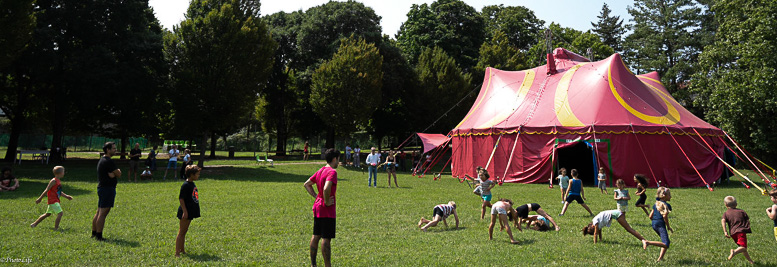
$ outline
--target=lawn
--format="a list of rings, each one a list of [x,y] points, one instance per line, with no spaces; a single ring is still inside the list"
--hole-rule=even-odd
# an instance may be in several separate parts
[[[203,263],[217,265],[305,266],[309,264],[308,243],[312,230],[311,198],[301,184],[324,163],[259,165],[251,161],[225,161],[205,170],[197,184],[200,194],[202,217],[193,221],[187,239],[187,255],[179,259],[173,257],[178,221],[175,217],[180,181],[128,183],[124,177],[119,184],[116,205],[108,217],[104,234],[109,242],[97,242],[89,238],[91,223],[97,204],[95,168],[97,160],[69,160],[63,165],[67,168],[63,191],[73,196],[74,201],[62,200],[65,213],[59,231],[53,231],[53,218],[46,219],[35,229],[28,227],[46,208],[45,202],[37,205],[33,202],[44,188],[52,167],[27,162],[13,171],[23,182],[18,192],[0,193],[0,223],[3,237],[0,246],[0,259],[27,259],[36,265],[186,265]],[[510,245],[506,233],[495,231],[493,240],[488,240],[488,221],[479,219],[479,200],[466,185],[450,178],[433,181],[430,175],[420,179],[404,173],[398,176],[400,188],[387,188],[385,173],[380,173],[380,188],[368,188],[365,173],[340,167],[337,197],[337,237],[333,242],[333,264],[340,266],[461,266],[593,265],[653,265],[659,250],[654,246],[643,252],[641,243],[616,224],[603,230],[604,242],[594,245],[591,236],[582,237],[580,229],[592,219],[579,205],[573,204],[565,216],[556,218],[561,208],[558,188],[548,189],[547,185],[506,184],[493,189],[494,198],[507,197],[519,204],[534,202],[541,204],[561,225],[560,232],[537,232],[529,230],[513,233],[522,244]],[[672,244],[662,265],[740,265],[747,262],[739,255],[729,263],[725,258],[736,244],[722,235],[720,219],[724,211],[723,198],[727,195],[736,196],[742,209],[749,213],[753,232],[748,238],[751,257],[759,264],[775,266],[772,224],[763,211],[772,203],[755,190],[733,185],[710,192],[705,189],[673,189],[671,223],[675,231],[671,236]],[[457,201],[461,223],[459,229],[436,227],[425,233],[418,230],[416,224],[421,215],[430,218],[433,206],[451,200]],[[611,194],[602,195],[595,187],[586,187],[587,202],[594,212],[616,208]],[[643,212],[632,207],[627,218],[632,226],[650,240],[659,240]],[[647,193],[656,194],[652,187]]]

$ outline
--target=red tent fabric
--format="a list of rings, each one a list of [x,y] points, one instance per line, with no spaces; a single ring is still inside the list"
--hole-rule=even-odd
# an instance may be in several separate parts
[[[485,166],[500,135],[501,139],[488,170],[492,177],[505,177],[505,182],[546,183],[553,175],[556,151],[580,141],[587,141],[593,151],[597,165],[604,167],[611,186],[618,177],[633,186],[634,173],[646,174],[654,187],[658,180],[671,187],[703,186],[716,180],[723,172],[723,165],[705,146],[693,130],[698,131],[720,156],[725,146],[719,138],[724,132],[691,114],[669,94],[655,72],[636,76],[628,70],[618,53],[604,60],[593,62],[558,47],[553,53],[557,74],[547,75],[547,65],[523,71],[504,71],[488,68],[479,94],[470,111],[452,131],[454,176],[474,175],[475,166]]]
[[[426,153],[441,145],[450,139],[450,138],[444,135],[440,134],[438,134],[417,133],[417,134],[422,141],[424,150],[423,153]]]

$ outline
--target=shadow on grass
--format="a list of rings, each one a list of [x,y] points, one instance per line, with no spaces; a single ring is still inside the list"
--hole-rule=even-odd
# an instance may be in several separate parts
[[[680,260],[677,262],[681,265],[691,265],[702,266],[706,266],[713,265],[709,262],[692,259],[682,259],[684,260]],[[758,265],[758,263],[755,264]]]
[[[210,167],[206,166],[202,176],[205,178],[219,180],[250,181],[263,182],[281,182],[304,183],[311,176],[305,175],[299,175],[283,173],[272,168],[253,168],[245,167],[223,166],[218,166]],[[346,181],[345,179],[339,178],[338,180]]]
[[[140,243],[136,241],[132,241],[126,240],[119,238],[107,238],[105,242],[116,245],[120,246],[129,247],[134,247],[132,248],[140,247]]]
[[[34,181],[26,180],[21,180],[19,189],[13,191],[0,193],[0,199],[7,199],[30,198],[32,203],[46,188],[48,184],[48,180],[32,180]],[[62,191],[67,194],[73,196],[78,196],[93,192],[94,191],[76,188],[72,187],[68,187],[66,181],[62,180],[63,186]],[[41,202],[45,204],[46,199],[45,195]],[[67,199],[61,196],[61,201],[67,201]]]
[[[199,262],[217,261],[221,261],[223,259],[218,256],[205,253],[200,253],[198,254],[185,254],[186,257]]]

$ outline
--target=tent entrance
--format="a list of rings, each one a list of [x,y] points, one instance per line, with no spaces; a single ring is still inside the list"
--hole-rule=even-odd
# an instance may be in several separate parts
[[[599,167],[594,165],[593,149],[587,142],[580,141],[561,148],[556,151],[557,155],[557,164],[558,168],[567,168],[567,174],[571,177],[571,170],[576,168],[579,174],[578,177],[582,180],[585,185],[596,185],[596,174],[595,169]]]

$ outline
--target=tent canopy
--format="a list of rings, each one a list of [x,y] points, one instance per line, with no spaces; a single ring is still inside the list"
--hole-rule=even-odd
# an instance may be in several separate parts
[[[556,150],[565,146],[572,140],[587,140],[590,144],[599,166],[605,167],[609,179],[608,184],[614,183],[614,178],[620,178],[633,186],[632,177],[636,172],[649,175],[654,186],[660,179],[670,186],[702,186],[715,180],[721,175],[723,166],[703,145],[693,130],[699,131],[719,155],[723,152],[722,131],[697,117],[687,110],[670,95],[655,72],[636,76],[626,66],[618,53],[603,60],[594,62],[558,47],[553,58],[558,73],[547,75],[548,65],[521,71],[504,71],[488,68],[479,94],[469,112],[452,131],[454,176],[473,175],[475,166],[484,166],[493,151],[495,160],[488,169],[492,176],[504,177],[507,182],[548,182],[557,167],[554,157]],[[496,140],[500,142],[494,151]]]
[[[440,134],[417,133],[423,144],[423,153],[426,153],[440,146],[450,139],[450,138],[444,135]]]

